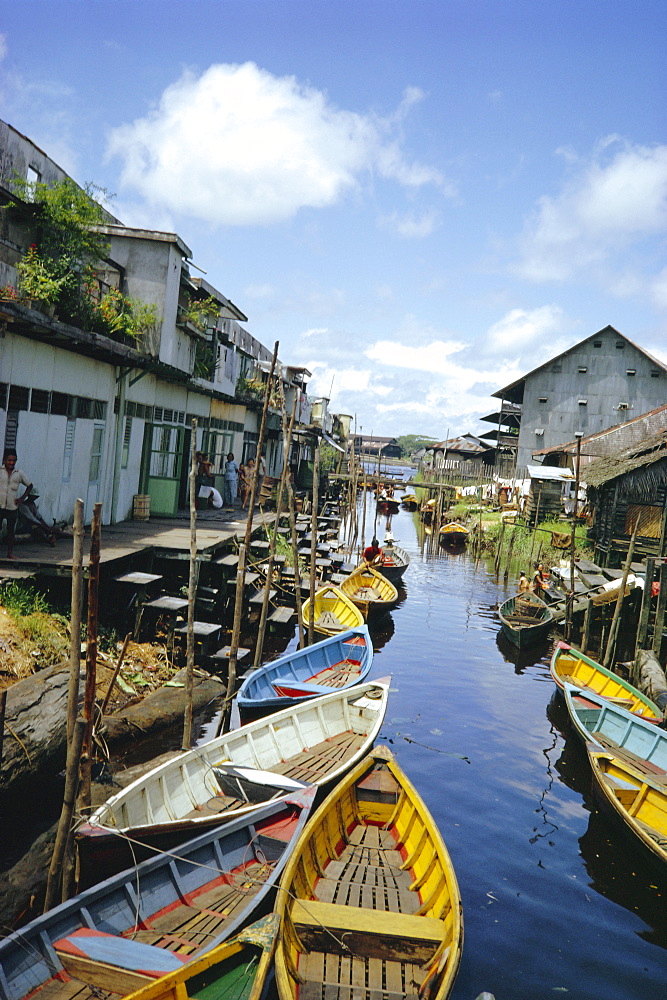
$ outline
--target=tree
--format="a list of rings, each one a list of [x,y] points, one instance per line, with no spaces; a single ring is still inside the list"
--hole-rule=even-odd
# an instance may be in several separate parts
[[[421,448],[428,447],[436,443],[438,439],[417,434],[408,434],[397,437],[397,442],[402,450],[402,457],[409,457]]]

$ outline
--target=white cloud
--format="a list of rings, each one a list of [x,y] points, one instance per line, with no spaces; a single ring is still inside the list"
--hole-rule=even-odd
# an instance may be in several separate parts
[[[365,355],[372,360],[388,366],[421,371],[426,371],[444,374],[449,374],[454,366],[449,359],[450,355],[460,352],[465,346],[463,342],[437,340],[428,344],[417,347],[405,345],[395,341],[378,341],[365,350]]]
[[[8,51],[7,38],[4,33],[0,33],[0,62],[3,61],[6,56]]]
[[[604,264],[623,248],[667,229],[667,145],[633,146],[622,142],[615,136],[611,136],[598,146],[588,163],[574,165],[571,177],[558,196],[542,196],[534,215],[527,225],[522,241],[522,259],[517,270],[522,276],[534,281],[563,281],[576,275],[582,268]]]
[[[413,213],[402,214],[395,212],[380,218],[379,222],[382,227],[395,232],[405,238],[423,238],[429,236],[436,228],[440,219],[440,213],[435,210],[430,210],[417,215]]]
[[[294,77],[277,77],[251,63],[239,65],[221,64],[210,66],[200,77],[189,71],[164,91],[157,106],[147,116],[111,130],[107,152],[122,159],[121,183],[138,191],[147,202],[172,208],[216,224],[240,225],[269,224],[289,219],[301,208],[331,206],[357,186],[363,173],[371,171],[410,187],[445,184],[441,174],[434,168],[406,161],[397,132],[408,110],[423,95],[415,88],[408,90],[395,116],[384,119],[335,108],[322,92],[298,82]]]
[[[563,313],[559,306],[549,305],[531,310],[515,308],[511,310],[497,322],[491,326],[487,334],[487,348],[494,353],[516,351],[523,353],[533,351],[544,342],[544,338],[550,338],[550,350],[553,345],[553,337],[563,330]]]
[[[268,283],[256,284],[246,286],[244,290],[244,295],[253,299],[270,299],[275,295],[276,291],[275,287]]]

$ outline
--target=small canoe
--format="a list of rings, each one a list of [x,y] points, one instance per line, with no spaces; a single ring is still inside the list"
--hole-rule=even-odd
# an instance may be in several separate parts
[[[622,821],[626,828],[648,852],[664,866],[667,861],[667,775],[648,775],[633,767],[631,763],[610,753],[598,750],[589,744],[587,748],[592,770],[594,791],[602,806],[610,810]]]
[[[439,532],[439,542],[444,545],[462,545],[467,541],[470,531],[467,527],[456,522],[450,522],[440,527]]]
[[[400,504],[397,499],[385,497],[376,499],[376,507],[382,512],[386,514],[393,514],[398,512],[400,508]]]
[[[536,595],[529,591],[524,591],[508,599],[499,606],[498,614],[502,624],[502,631],[517,648],[524,648],[529,645],[542,640],[550,630],[553,614],[546,604]]]
[[[655,703],[629,683],[582,652],[562,641],[557,644],[552,657],[550,667],[551,674],[561,692],[566,681],[582,689],[591,690],[634,714],[638,714],[645,718],[661,721],[664,715]]]
[[[339,998],[356,995],[355,984],[361,984],[360,996],[414,997],[442,1000],[450,994],[459,965],[463,941],[462,906],[453,866],[441,836],[423,802],[387,748],[379,747],[356,767],[322,804],[309,823],[285,870],[274,908],[284,923],[275,958],[276,978],[280,1000],[302,1000],[317,996]]]
[[[288,653],[248,674],[237,693],[237,704],[241,712],[253,709],[277,710],[307,699],[328,693],[333,689],[343,690],[364,681],[371,668],[373,659],[373,648],[367,626],[363,625],[337,635],[326,638],[310,646]]]
[[[290,795],[300,784],[323,786],[336,781],[371,749],[387,710],[389,677],[298,703],[185,752],[150,771],[107,800],[76,833],[83,885],[134,864],[134,857],[148,857],[149,851],[142,843],[165,849],[229,820],[251,813],[263,802]],[[126,838],[133,837],[132,848]]]
[[[340,583],[340,591],[360,609],[366,618],[372,615],[377,615],[386,611],[398,600],[398,593],[394,585],[382,574],[372,567],[361,565],[356,569]]]
[[[416,510],[419,504],[418,498],[412,493],[407,493],[402,497],[401,504],[404,508],[412,511]]]
[[[392,543],[384,545],[382,562],[375,567],[379,572],[395,585],[402,577],[408,567],[411,559],[405,549]]]
[[[127,1000],[195,1000],[205,997],[225,997],[231,1000],[259,1000],[263,995],[268,973],[271,966],[279,929],[279,919],[273,914],[269,914],[242,931],[232,939],[201,958],[188,962],[178,970],[163,976],[128,996]]]
[[[325,585],[315,593],[314,604],[314,629],[321,634],[331,636],[336,635],[345,630],[358,627],[364,623],[364,616],[354,603],[336,587],[332,585]],[[310,597],[302,604],[302,621],[306,628],[310,622]]]
[[[1,992],[4,1000],[72,1000],[76,997],[99,996],[122,997],[161,976],[179,970],[185,962],[209,952],[241,930],[260,906],[265,906],[298,839],[314,799],[315,788],[300,789],[289,801],[265,804],[252,815],[210,831],[178,847],[173,853],[158,855],[95,886],[52,909],[0,941]]]
[[[565,699],[570,719],[579,737],[584,743],[592,742],[600,749],[607,750],[647,771],[663,775],[667,774],[667,732],[655,724],[625,710],[592,691],[582,689],[565,682]]]

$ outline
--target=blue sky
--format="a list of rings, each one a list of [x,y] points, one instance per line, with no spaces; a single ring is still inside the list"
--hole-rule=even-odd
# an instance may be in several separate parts
[[[41,146],[80,182],[95,182],[115,194],[111,208],[125,223],[178,231],[211,281],[248,315],[247,328],[270,348],[279,339],[281,360],[312,370],[311,391],[331,397],[333,409],[354,414],[364,433],[444,435],[486,429],[478,418],[495,407],[488,394],[609,323],[652,353],[667,360],[667,143],[665,123],[667,5],[661,0],[529,0],[216,0],[108,0],[0,0],[0,116]]]

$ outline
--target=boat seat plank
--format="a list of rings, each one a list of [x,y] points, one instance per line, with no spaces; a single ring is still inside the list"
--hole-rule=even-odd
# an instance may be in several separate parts
[[[271,767],[273,772],[298,780],[308,781],[315,779],[329,771],[333,765],[343,762],[353,756],[363,744],[366,738],[364,735],[348,731],[314,745],[307,751],[302,751]]]
[[[611,738],[600,732],[593,732],[593,736],[603,748],[609,750],[621,759],[627,761],[638,771],[642,774],[646,774],[654,782],[662,784],[667,784],[667,772],[658,766],[636,755],[620,745]]]
[[[194,809],[184,815],[183,819],[199,818],[213,814],[222,814],[228,811],[238,809],[243,807],[248,804],[243,800],[220,794],[212,797],[206,803],[201,803]]]
[[[43,1000],[117,1000],[125,995],[84,984],[79,979],[72,978],[65,981],[58,979],[51,979],[44,983],[33,996]]]

